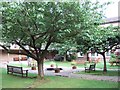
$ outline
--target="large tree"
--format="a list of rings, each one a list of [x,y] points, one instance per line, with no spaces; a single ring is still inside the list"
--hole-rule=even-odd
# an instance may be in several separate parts
[[[80,3],[78,2],[63,2],[65,3],[57,2],[33,2],[13,3],[2,3],[2,29],[2,44],[0,44],[6,51],[10,53],[26,55],[36,60],[37,61],[38,69],[38,76],[42,78],[44,77],[43,64],[45,55],[49,47],[54,44],[58,43],[62,46],[65,41],[72,42],[73,42],[74,38],[77,35],[81,33],[81,31],[86,29],[87,28],[94,28],[94,23],[100,19],[101,19],[101,12],[98,12],[97,9],[102,7],[97,7],[95,2],[94,4],[89,1],[85,0],[85,1]],[[14,43],[18,45],[25,52],[19,52],[15,53],[10,51],[9,44]],[[29,46],[29,50],[25,48],[25,46]],[[93,11],[89,11],[90,6],[92,10]],[[93,19],[91,16],[93,13]]]

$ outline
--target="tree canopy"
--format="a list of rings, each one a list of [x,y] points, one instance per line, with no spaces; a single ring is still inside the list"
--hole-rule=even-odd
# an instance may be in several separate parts
[[[120,44],[120,29],[119,27],[109,26],[107,27],[101,26],[97,27],[96,29],[89,31],[82,31],[85,32],[82,36],[81,34],[78,38],[77,36],[76,40],[77,42],[81,51],[83,51],[85,53],[88,51],[90,51],[94,53],[96,52],[97,53],[102,55],[103,56],[104,64],[104,70],[102,70],[106,72],[107,70],[106,66],[106,62],[105,53],[109,51],[109,50],[116,49],[117,49],[119,44]]]

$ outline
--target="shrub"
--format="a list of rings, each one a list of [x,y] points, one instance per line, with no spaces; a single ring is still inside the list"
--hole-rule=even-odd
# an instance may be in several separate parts
[[[120,60],[120,56],[117,56],[118,60]]]
[[[110,62],[117,60],[116,59],[116,55],[113,53],[112,53],[110,58]]]
[[[72,60],[76,60],[76,56],[75,55],[71,55],[71,58]]]
[[[64,60],[64,56],[60,55],[56,55],[54,58],[55,61],[63,61]]]
[[[116,58],[116,55],[112,53],[111,56],[111,58]]]

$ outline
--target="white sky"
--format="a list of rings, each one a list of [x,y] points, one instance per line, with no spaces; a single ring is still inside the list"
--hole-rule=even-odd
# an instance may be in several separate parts
[[[105,11],[105,16],[108,18],[114,17],[118,17],[118,1],[119,3],[119,17],[120,15],[120,0],[99,0],[99,2],[102,2],[100,3],[111,1],[112,2],[114,2],[107,6],[107,7]]]

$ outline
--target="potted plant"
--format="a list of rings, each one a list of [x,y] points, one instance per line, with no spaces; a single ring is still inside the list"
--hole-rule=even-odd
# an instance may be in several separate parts
[[[55,64],[56,63],[52,61],[50,64],[50,67],[54,67]]]
[[[76,65],[76,57],[77,59],[76,54],[72,54],[74,55],[71,55],[71,61],[72,59],[71,66],[72,64],[72,69],[76,69],[77,68]]]
[[[31,69],[34,70],[36,70],[36,65],[34,64],[33,63]]]
[[[50,67],[54,67],[53,63],[52,65],[51,63]]]
[[[76,69],[77,67],[76,66],[72,66],[72,69]]]
[[[59,69],[57,64],[56,63],[56,68],[54,69],[55,71],[55,73],[59,73],[60,71],[60,67]]]
[[[76,69],[77,67],[76,66],[76,62],[74,60],[71,62],[72,68],[72,69]]]

